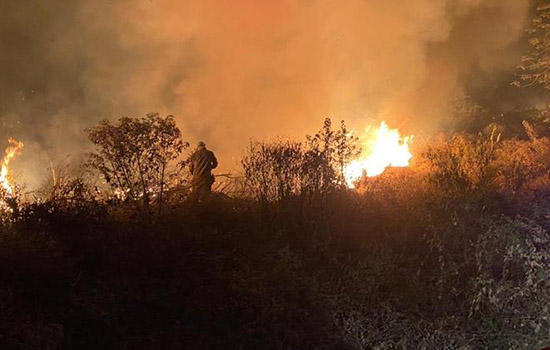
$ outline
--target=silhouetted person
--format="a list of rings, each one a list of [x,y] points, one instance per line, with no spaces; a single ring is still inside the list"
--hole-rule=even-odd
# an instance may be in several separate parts
[[[217,167],[218,163],[216,158],[213,152],[207,149],[204,142],[199,142],[197,148],[190,158],[190,170],[192,177],[193,196],[196,201],[203,200],[210,196],[212,184],[214,183],[214,177],[211,172],[211,171]]]

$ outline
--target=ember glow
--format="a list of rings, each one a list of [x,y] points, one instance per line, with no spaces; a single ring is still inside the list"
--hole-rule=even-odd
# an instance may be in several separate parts
[[[382,174],[387,167],[407,167],[412,156],[409,150],[409,146],[413,136],[408,136],[402,137],[397,129],[390,129],[385,122],[381,122],[380,126],[374,130],[368,127],[360,138],[362,149],[362,153],[360,158],[353,161],[345,167],[344,174],[347,184],[350,188],[354,188],[354,183],[363,176],[372,177]]]
[[[5,152],[5,155],[2,162],[0,173],[0,184],[4,190],[7,194],[12,195],[13,193],[13,186],[10,182],[8,175],[9,175],[9,163],[13,160],[15,156],[19,155],[24,144],[11,138],[8,140],[9,144]]]

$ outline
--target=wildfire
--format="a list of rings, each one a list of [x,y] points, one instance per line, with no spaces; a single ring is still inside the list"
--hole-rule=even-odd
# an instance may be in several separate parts
[[[8,141],[9,145],[5,151],[5,155],[2,162],[0,173],[0,185],[9,195],[13,195],[13,187],[8,178],[9,170],[9,165],[13,158],[18,155],[23,147],[23,143],[10,138]]]
[[[372,177],[382,174],[386,168],[390,166],[397,167],[407,167],[412,156],[409,150],[409,145],[412,140],[412,136],[408,136],[402,137],[397,129],[390,129],[385,122],[381,122],[380,126],[373,131],[369,126],[360,138],[363,152],[361,158],[357,159],[353,161],[345,167],[344,173],[347,184],[351,189],[356,181],[363,176]]]

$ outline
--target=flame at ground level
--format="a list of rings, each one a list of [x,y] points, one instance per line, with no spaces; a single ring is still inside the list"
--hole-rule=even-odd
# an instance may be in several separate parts
[[[382,174],[386,168],[390,166],[397,167],[407,167],[412,156],[409,150],[409,145],[413,136],[408,136],[402,137],[397,129],[390,129],[385,122],[381,122],[380,126],[376,130],[366,129],[364,134],[359,138],[362,148],[362,156],[348,164],[344,169],[344,175],[348,186],[353,188],[355,182],[363,176],[372,177]]]
[[[4,158],[3,159],[0,172],[0,185],[9,195],[13,195],[13,187],[8,178],[9,172],[9,165],[13,158],[20,153],[23,146],[23,143],[10,138],[8,141],[10,145],[6,149]]]

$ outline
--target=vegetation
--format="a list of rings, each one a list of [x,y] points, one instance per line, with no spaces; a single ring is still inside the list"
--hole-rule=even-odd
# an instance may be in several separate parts
[[[159,171],[186,147],[172,119],[154,115],[144,119],[125,118],[114,124],[104,122],[89,132],[99,151],[90,157],[96,170],[104,176],[108,185],[132,195],[121,202],[85,179],[60,175],[43,201],[17,202],[4,212],[0,235],[0,348],[5,349],[498,349],[527,349],[550,344],[550,233],[550,138],[539,135],[529,123],[525,123],[525,138],[501,138],[498,126],[478,134],[457,134],[430,142],[416,150],[411,168],[389,169],[379,177],[362,179],[352,191],[342,185],[341,166],[357,151],[343,124],[337,131],[327,119],[320,132],[301,142],[282,140],[251,143],[242,158],[246,189],[239,197],[217,194],[208,204],[196,205],[187,200],[185,190],[180,197],[154,198],[167,204],[162,215],[135,209],[132,202],[143,202],[142,196],[162,191]],[[157,151],[160,144],[148,142],[150,135],[166,130],[166,153]],[[117,153],[117,145],[130,137],[144,141],[125,153]],[[130,181],[115,179],[131,172]]]
[[[550,3],[546,2],[538,8],[538,16],[533,20],[533,24],[530,30],[531,38],[529,42],[532,48],[530,53],[522,58],[522,62],[520,66],[523,72],[515,84],[521,86],[527,86],[537,84],[541,86],[546,90],[550,90],[550,62],[549,58],[550,42]]]
[[[264,203],[271,202],[279,202],[294,196],[313,196],[315,201],[322,199],[317,195],[325,195],[338,188],[345,186],[344,171],[344,166],[357,155],[356,138],[350,135],[343,120],[339,130],[333,130],[331,119],[325,119],[322,129],[314,135],[307,135],[305,143],[279,139],[273,142],[251,142],[241,162],[250,190],[257,200]]]
[[[98,151],[88,154],[88,166],[98,171],[118,196],[130,200],[141,199],[145,204],[149,203],[151,192],[157,193],[162,197],[167,181],[171,180],[175,174],[172,164],[189,145],[182,140],[181,133],[176,124],[173,116],[161,117],[157,114],[150,114],[145,118],[122,118],[115,124],[105,120],[95,127],[87,130],[89,138]]]

